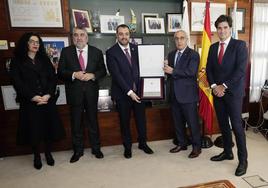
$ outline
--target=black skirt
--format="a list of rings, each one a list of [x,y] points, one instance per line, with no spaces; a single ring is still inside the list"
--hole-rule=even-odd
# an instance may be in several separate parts
[[[17,145],[28,145],[35,146],[43,142],[49,143],[57,141],[65,137],[65,132],[56,107],[55,101],[51,99],[48,104],[42,105],[38,105],[34,102],[22,102],[20,105],[19,119],[19,123],[17,131]]]

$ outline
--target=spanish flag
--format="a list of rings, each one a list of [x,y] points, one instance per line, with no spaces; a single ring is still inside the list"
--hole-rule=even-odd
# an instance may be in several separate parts
[[[207,59],[209,50],[211,43],[211,33],[210,18],[210,14],[209,7],[210,9],[210,4],[209,0],[206,0],[205,18],[204,22],[204,26],[202,40],[202,48],[201,57],[198,74],[199,86],[199,94],[200,98],[199,105],[199,113],[202,119],[204,124],[207,128],[209,134],[212,134],[213,122],[213,110],[214,112],[213,105],[213,98],[209,84],[207,80],[206,69]]]

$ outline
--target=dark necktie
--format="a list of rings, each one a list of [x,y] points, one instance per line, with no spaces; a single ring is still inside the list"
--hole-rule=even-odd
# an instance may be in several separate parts
[[[125,53],[125,54],[127,58],[130,65],[131,67],[132,65],[131,57],[128,51],[128,48],[126,48],[124,49]],[[135,93],[137,90],[137,88],[135,82],[133,82],[133,88],[132,88]]]
[[[183,53],[179,52],[178,51],[177,56],[174,67],[178,64],[182,54]]]
[[[85,71],[85,65],[83,55],[82,57],[83,50],[79,50],[79,63],[82,70],[83,71]]]
[[[218,63],[221,64],[222,62],[223,57],[224,53],[224,43],[220,43],[220,49],[218,59]]]
[[[128,51],[128,48],[126,48],[124,49],[125,53],[125,54],[127,58],[130,65],[132,65],[131,57]]]

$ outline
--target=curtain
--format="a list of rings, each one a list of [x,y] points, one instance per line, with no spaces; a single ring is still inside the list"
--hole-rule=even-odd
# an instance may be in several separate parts
[[[268,79],[268,4],[266,3],[254,3],[253,22],[252,48],[251,55],[251,67],[250,90],[250,102],[258,102],[261,94],[262,88],[266,79]]]

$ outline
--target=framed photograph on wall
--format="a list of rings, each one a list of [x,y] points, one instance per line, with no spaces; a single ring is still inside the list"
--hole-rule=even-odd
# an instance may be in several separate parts
[[[84,10],[72,9],[72,12],[74,24],[75,27],[79,27],[86,28],[86,29],[88,33],[92,33],[93,32],[92,27],[90,20],[90,17],[88,11]]]
[[[19,104],[16,100],[17,96],[16,92],[13,86],[11,85],[7,85],[5,86],[1,86],[2,94],[3,98],[4,108],[6,110],[12,110],[19,109],[20,105]]]
[[[107,15],[100,15],[100,21],[101,29],[101,33],[116,33],[116,29],[118,25],[123,24],[124,24],[124,16]]]
[[[146,19],[145,17],[145,23],[146,33],[156,34],[165,33],[165,31],[164,18],[151,18],[147,17]]]
[[[237,8],[236,15],[236,27],[239,33],[245,33],[245,25],[246,9],[244,8]],[[229,8],[228,11],[229,15],[232,16],[233,10],[233,8]]]
[[[191,31],[203,31],[205,14],[205,3],[196,2],[192,2],[191,7]],[[211,24],[210,22],[212,32],[216,32],[216,28],[215,28],[214,24],[217,18],[221,15],[226,14],[226,4],[224,3],[210,3],[210,18]]]
[[[137,45],[143,44],[143,38],[141,37],[131,37],[130,39],[130,43]]]
[[[159,16],[159,14],[157,13],[142,13],[142,19],[141,17],[142,23],[142,33],[146,33],[145,29],[146,31],[145,22],[145,18],[148,18],[146,17],[151,18],[158,18]]]
[[[171,33],[174,32],[179,31],[177,30],[181,29],[182,19],[182,14],[176,13],[166,13],[167,28],[167,32]]]
[[[45,49],[48,55],[52,62],[55,69],[57,69],[58,65],[58,60],[59,62],[60,55],[62,48],[69,46],[69,38],[67,37],[41,37],[43,41]]]
[[[33,28],[37,27],[46,28],[63,28],[63,23],[62,0],[52,0],[46,1],[40,0],[30,1],[22,1],[8,0],[8,7],[11,27],[29,27]]]

